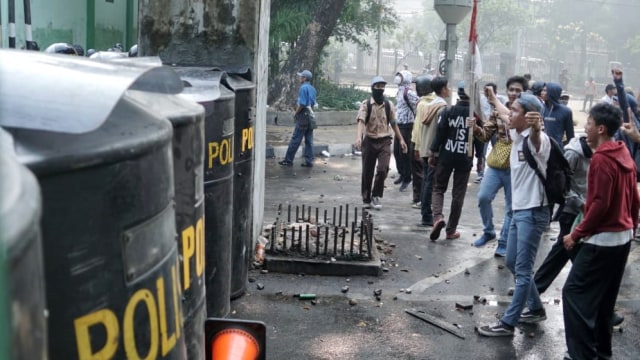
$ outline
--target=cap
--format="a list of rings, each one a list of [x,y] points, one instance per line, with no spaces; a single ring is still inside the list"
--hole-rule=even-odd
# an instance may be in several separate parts
[[[307,70],[303,70],[303,71],[297,73],[298,76],[306,78],[307,80],[311,80],[312,79],[312,75],[311,71]]]
[[[570,94],[566,91],[562,91],[561,96],[560,94],[560,98],[567,97],[565,98],[570,98]]]
[[[372,84],[372,86],[378,83],[382,83],[386,84],[387,83],[384,79],[384,78],[380,76],[376,76],[372,78],[371,86]]]
[[[531,111],[540,112],[542,108],[542,104],[539,99],[535,96],[530,94],[525,93],[521,93],[520,97],[516,100],[517,102],[521,104],[523,108],[527,111]]]

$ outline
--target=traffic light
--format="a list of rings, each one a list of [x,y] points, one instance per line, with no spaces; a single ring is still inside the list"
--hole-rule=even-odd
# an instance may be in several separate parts
[[[266,329],[264,323],[255,321],[231,319],[210,318],[205,321],[205,342],[206,360],[262,360],[266,359]]]

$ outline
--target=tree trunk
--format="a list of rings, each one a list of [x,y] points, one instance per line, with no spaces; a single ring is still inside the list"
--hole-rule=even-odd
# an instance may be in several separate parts
[[[304,69],[308,69],[314,72],[318,63],[321,52],[333,31],[342,10],[345,4],[346,0],[323,0],[318,3],[313,19],[307,27],[296,43],[284,65],[269,87],[268,102],[274,108],[281,110],[290,110],[295,104],[297,99],[298,81],[296,73]]]

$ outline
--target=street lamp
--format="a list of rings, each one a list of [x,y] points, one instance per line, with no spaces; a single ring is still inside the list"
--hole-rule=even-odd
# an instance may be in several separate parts
[[[446,40],[440,41],[440,50],[445,52],[445,58],[440,63],[439,69],[443,76],[447,77],[448,80],[451,80],[450,70],[451,64],[455,59],[458,40],[456,34],[456,25],[460,23],[472,9],[472,0],[434,0],[434,8],[442,20],[446,25]]]

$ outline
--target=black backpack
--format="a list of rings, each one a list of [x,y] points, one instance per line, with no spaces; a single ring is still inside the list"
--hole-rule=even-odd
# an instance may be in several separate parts
[[[550,205],[557,204],[564,205],[565,201],[565,195],[570,191],[571,178],[573,174],[572,170],[566,158],[564,157],[563,150],[557,142],[553,139],[549,138],[551,147],[550,154],[547,164],[546,180],[542,174],[528,146],[528,136],[524,138],[523,150],[524,156],[530,167],[534,170],[544,186],[546,196]]]
[[[367,111],[365,119],[365,125],[369,123],[368,122],[370,118],[372,110],[372,105],[370,97],[367,101]],[[384,100],[385,113],[388,124],[390,120],[390,112],[391,112],[389,100],[385,99]]]

